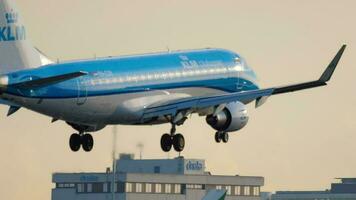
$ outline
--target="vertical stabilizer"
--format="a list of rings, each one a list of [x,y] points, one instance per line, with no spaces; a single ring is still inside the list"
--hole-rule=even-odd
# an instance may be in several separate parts
[[[21,16],[15,6],[12,0],[0,0],[0,74],[6,73],[22,69],[28,68],[32,68],[37,67],[42,65],[41,61],[40,54],[29,42],[27,36],[26,28],[21,20]]]

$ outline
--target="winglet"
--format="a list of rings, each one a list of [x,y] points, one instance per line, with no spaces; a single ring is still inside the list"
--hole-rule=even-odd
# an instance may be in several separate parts
[[[335,70],[338,63],[346,47],[345,43],[340,49],[328,66],[319,79],[320,82],[325,82],[329,81],[334,71]]]

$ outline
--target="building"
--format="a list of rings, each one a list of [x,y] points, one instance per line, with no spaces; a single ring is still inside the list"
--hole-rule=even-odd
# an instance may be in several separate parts
[[[339,178],[337,179],[341,181],[338,183],[333,183],[331,184],[331,188],[330,190],[320,191],[278,191],[274,194],[272,196],[272,200],[297,200],[301,199],[306,200],[356,200],[356,178]]]
[[[261,196],[261,200],[271,200],[272,193],[270,192],[262,192],[261,190],[260,194]]]
[[[226,200],[260,200],[260,188],[264,183],[264,177],[240,176],[228,176],[212,175],[205,170],[205,161],[198,159],[185,159],[181,157],[173,159],[139,160],[134,160],[132,155],[122,155],[116,162],[116,172],[114,173],[108,169],[106,172],[96,173],[53,173],[52,180],[56,187],[52,191],[52,200],[110,200],[114,198],[121,200],[138,200],[142,199],[163,200],[201,200],[210,190],[226,190]],[[114,194],[111,192],[115,190]]]

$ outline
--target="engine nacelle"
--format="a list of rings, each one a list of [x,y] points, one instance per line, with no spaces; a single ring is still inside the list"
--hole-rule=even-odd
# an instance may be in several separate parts
[[[206,118],[207,123],[213,128],[218,131],[230,132],[237,131],[243,128],[247,123],[249,118],[246,107],[243,103],[239,102],[234,102],[227,104],[225,108],[215,116],[209,114]]]

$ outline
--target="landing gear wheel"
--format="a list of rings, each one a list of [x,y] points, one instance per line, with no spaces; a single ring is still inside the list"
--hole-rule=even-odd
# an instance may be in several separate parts
[[[220,143],[222,139],[221,138],[221,132],[216,132],[215,135],[215,139],[216,143]]]
[[[94,145],[94,141],[93,138],[91,134],[86,134],[84,135],[83,135],[81,139],[82,147],[84,151],[89,152],[91,151]]]
[[[185,144],[185,140],[182,134],[177,134],[173,136],[173,146],[175,150],[175,151],[179,152],[183,151]]]
[[[81,136],[79,134],[75,134],[75,133],[71,135],[70,138],[69,142],[70,148],[73,152],[77,152],[80,148],[81,144]]]
[[[172,139],[171,135],[167,134],[163,134],[165,135],[162,135],[160,143],[161,145],[161,149],[165,152],[169,152],[171,150],[172,146]]]
[[[229,139],[229,134],[227,132],[223,132],[221,135],[221,138],[224,143],[227,143]]]

